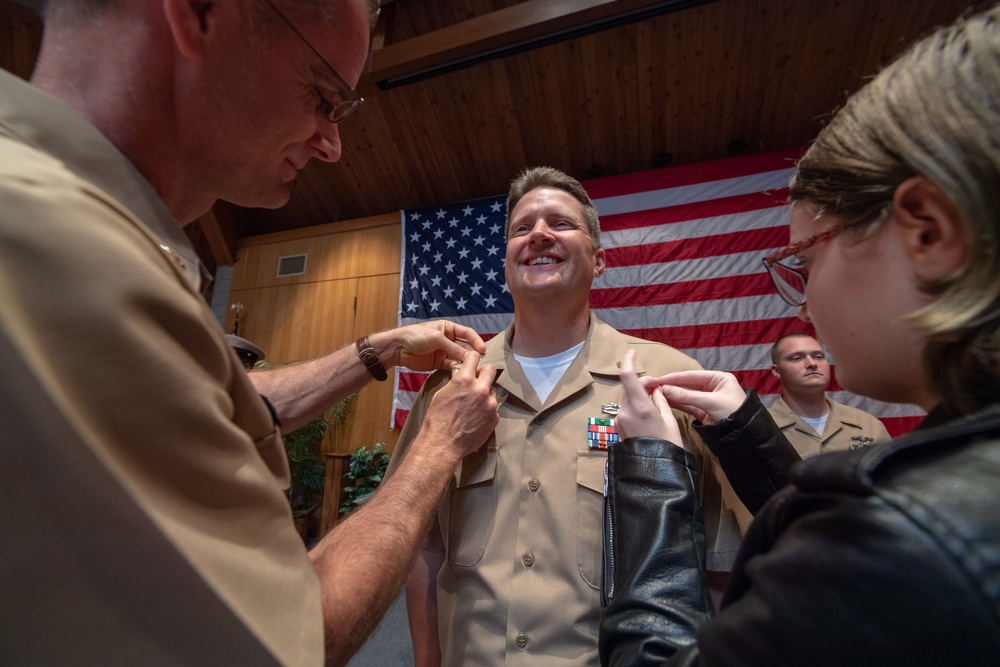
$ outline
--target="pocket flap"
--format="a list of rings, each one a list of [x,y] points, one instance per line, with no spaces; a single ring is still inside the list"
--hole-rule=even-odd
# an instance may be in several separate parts
[[[456,487],[460,488],[489,481],[495,478],[497,465],[497,451],[492,438],[489,442],[479,449],[463,458],[456,471]]]
[[[607,450],[583,450],[577,452],[577,484],[603,495],[605,486],[605,467],[607,459]]]

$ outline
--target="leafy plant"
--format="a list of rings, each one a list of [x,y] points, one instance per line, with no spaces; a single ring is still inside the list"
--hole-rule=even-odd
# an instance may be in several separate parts
[[[383,478],[391,457],[384,450],[386,442],[379,442],[369,448],[365,446],[360,447],[351,455],[348,472],[343,476],[353,481],[353,485],[345,486],[343,490],[346,499],[340,508],[340,514],[345,515],[357,508],[367,500],[377,489]]]
[[[321,504],[325,487],[326,468],[322,456],[322,443],[324,436],[331,428],[336,432],[343,429],[356,404],[359,392],[355,391],[330,408],[327,412],[286,434],[281,435],[290,467],[290,486],[286,493],[295,519],[303,519],[310,516]],[[262,359],[255,364],[254,369],[269,369],[270,364]]]
[[[331,425],[326,414],[318,417],[283,436],[284,445],[288,458],[291,476],[291,482],[287,494],[292,507],[293,517],[298,518],[309,515],[321,504],[325,483],[325,468],[321,456],[321,444],[324,435]]]

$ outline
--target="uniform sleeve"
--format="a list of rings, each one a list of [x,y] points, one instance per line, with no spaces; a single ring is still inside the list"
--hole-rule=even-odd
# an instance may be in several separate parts
[[[891,441],[892,437],[881,420],[874,418],[878,425],[876,426],[877,432],[874,437],[876,443],[887,442]]]
[[[293,524],[283,487],[288,481],[287,462],[272,418],[237,364],[204,300],[185,286],[167,258],[117,203],[46,164],[27,178],[4,175],[0,189],[0,335],[21,361],[37,390],[45,394],[80,444],[119,482],[140,509],[253,630],[282,644],[281,633],[301,636],[302,623],[315,622],[317,647],[322,652],[318,585]],[[286,613],[260,612],[259,599],[270,599]],[[66,522],[81,507],[67,507]],[[299,648],[285,656],[298,660]]]
[[[387,469],[383,482],[390,477],[400,464],[408,449],[421,430],[431,400],[438,390],[447,383],[449,376],[448,372],[442,371],[436,371],[427,378],[420,390],[401,430]]]
[[[0,358],[4,359],[4,381],[0,383],[0,404],[4,405],[4,446],[0,448],[0,487],[4,500],[0,507],[0,533],[12,537],[0,552],[0,599],[17,602],[17,611],[4,619],[4,656],[29,656],[39,664],[212,664],[275,665],[274,657],[223,602],[166,538],[103,464],[75,426],[4,336],[0,333]]]
[[[169,514],[192,502],[209,506],[219,492],[220,477],[245,481],[230,485],[227,506],[255,499],[257,482],[266,481],[267,495],[281,496],[281,487],[287,484],[287,466],[272,418],[246,378],[238,373],[217,323],[201,297],[186,288],[157,247],[118,210],[84,190],[54,186],[39,193],[9,185],[4,195],[5,220],[0,241],[0,328],[35,375],[105,461],[137,495]]]

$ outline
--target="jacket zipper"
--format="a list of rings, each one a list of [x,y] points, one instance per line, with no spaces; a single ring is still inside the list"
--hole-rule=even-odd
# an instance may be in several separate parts
[[[609,493],[609,470],[610,452],[606,461],[604,473],[604,531],[602,569],[601,602],[602,607],[606,607],[613,598],[614,592],[614,525],[613,527]]]

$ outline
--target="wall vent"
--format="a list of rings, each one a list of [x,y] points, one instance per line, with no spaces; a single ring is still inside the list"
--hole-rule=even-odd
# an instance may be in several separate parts
[[[301,275],[305,274],[307,254],[300,254],[280,257],[278,261],[278,266],[277,277],[283,277]]]

